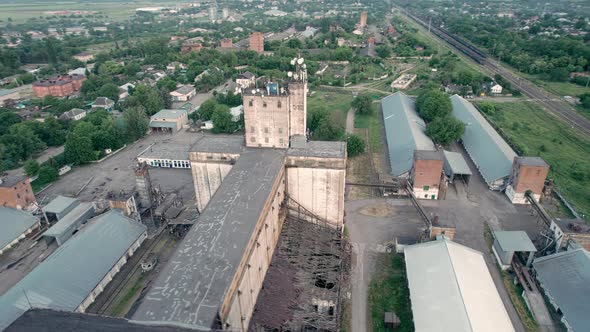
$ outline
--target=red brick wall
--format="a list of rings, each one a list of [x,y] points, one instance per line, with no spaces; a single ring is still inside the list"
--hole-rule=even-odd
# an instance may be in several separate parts
[[[534,194],[542,194],[543,189],[545,180],[547,176],[549,169],[548,167],[535,166],[531,166],[521,165],[519,170],[513,170],[513,172],[518,171],[513,186],[516,193],[523,193],[531,189]],[[513,167],[516,167],[516,164],[513,164]]]
[[[412,175],[412,179],[414,188],[421,188],[425,186],[434,187],[438,188],[440,183],[443,165],[443,160],[415,160],[414,165],[414,169]]]
[[[23,208],[32,203],[36,202],[36,200],[31,187],[28,178],[24,181],[20,182],[13,186],[8,188],[4,187],[0,187],[0,206],[4,206],[14,208]]]
[[[221,42],[221,47],[224,48],[231,48],[233,45],[232,39],[222,39]]]
[[[249,49],[255,51],[261,54],[264,50],[264,35],[260,32],[252,32],[250,33],[249,44]]]

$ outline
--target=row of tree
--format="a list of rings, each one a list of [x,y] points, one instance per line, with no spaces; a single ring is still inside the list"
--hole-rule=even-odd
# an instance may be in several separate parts
[[[451,101],[447,95],[438,90],[433,89],[425,91],[418,95],[416,102],[416,108],[421,117],[427,122],[426,130],[426,134],[439,144],[446,146],[453,142],[458,140],[463,134],[465,129],[465,124],[451,115],[452,109]]]

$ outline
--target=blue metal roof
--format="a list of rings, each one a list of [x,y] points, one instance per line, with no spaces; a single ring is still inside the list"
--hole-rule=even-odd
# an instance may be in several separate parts
[[[43,211],[47,213],[62,214],[68,210],[71,209],[72,205],[76,205],[79,203],[77,199],[59,195],[53,200],[43,208]]]
[[[392,175],[398,176],[410,171],[413,163],[414,150],[425,150],[432,151],[436,150],[433,142],[425,133],[426,124],[415,111],[415,101],[401,92],[397,92],[382,99],[382,109]]]
[[[75,235],[61,246],[0,298],[0,330],[4,329],[26,311],[31,305],[37,308],[46,308],[58,310],[73,311],[79,306],[138,238],[147,230],[145,226],[124,216],[120,210],[112,210],[93,219]]]
[[[510,176],[513,160],[517,155],[472,104],[456,94],[451,97],[453,109],[451,114],[466,124],[465,131],[461,139],[465,148],[475,165],[477,166],[485,181],[489,184],[499,179]]]
[[[0,207],[0,249],[5,247],[21,235],[32,226],[39,221],[39,219],[28,213],[15,209],[7,207]]]

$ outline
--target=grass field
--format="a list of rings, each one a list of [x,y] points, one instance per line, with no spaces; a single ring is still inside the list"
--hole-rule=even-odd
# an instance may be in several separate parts
[[[549,175],[554,181],[559,191],[563,193],[579,212],[585,215],[587,220],[590,215],[590,170],[590,139],[575,132],[570,128],[554,118],[535,104],[531,102],[518,102],[516,103],[494,103],[497,112],[486,115],[504,135],[526,155],[535,156],[540,156],[548,162],[551,168]]]
[[[380,152],[383,145],[382,129],[382,125],[380,121],[381,113],[380,115],[378,104],[373,103],[372,112],[370,115],[355,115],[355,121],[354,126],[355,128],[368,129],[369,131],[369,144],[372,152],[376,153]]]
[[[28,2],[18,2],[16,0],[12,3],[6,2],[0,2],[0,20],[6,22],[10,17],[14,23],[21,23],[30,18],[44,16],[51,16],[46,13],[52,11],[72,10],[89,11],[94,11],[106,14],[112,19],[123,20],[133,13],[136,8],[155,6],[169,6],[176,3],[164,1],[136,1],[122,2],[110,1],[84,2],[77,1],[61,2],[46,2],[42,1]]]
[[[308,112],[314,109],[325,107],[333,113],[333,119],[344,128],[346,127],[346,121],[347,113],[350,108],[350,104],[353,98],[352,93],[345,91],[332,91],[317,89],[314,95],[308,98]]]
[[[414,330],[411,307],[405,269],[405,264],[402,256],[395,254],[384,254],[377,267],[377,271],[373,278],[369,287],[369,293],[368,298],[372,323],[372,331],[387,331],[384,326],[384,313],[392,311],[400,318],[401,324],[395,331],[400,332],[409,332]]]

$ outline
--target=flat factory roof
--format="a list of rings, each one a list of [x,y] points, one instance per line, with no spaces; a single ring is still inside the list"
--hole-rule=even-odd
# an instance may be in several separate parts
[[[494,231],[493,233],[494,237],[498,242],[500,246],[503,251],[528,252],[536,252],[537,250],[532,242],[526,232],[522,231]]]
[[[182,160],[189,160],[189,154],[190,146],[187,144],[163,143],[159,142],[148,148],[138,155],[138,158],[155,159]]]
[[[537,278],[545,291],[559,307],[568,323],[572,327],[573,331],[590,331],[590,317],[588,313],[590,312],[590,289],[590,253],[581,248],[534,259],[533,266],[537,274]]]
[[[466,124],[465,131],[461,139],[466,150],[487,183],[509,176],[511,172],[513,160],[517,155],[472,104],[458,95],[453,95],[451,98],[453,108],[452,113],[456,118]]]
[[[133,243],[146,231],[146,227],[139,223],[126,217],[119,210],[112,210],[93,219],[74,236],[57,249],[19,282],[0,297],[0,330],[4,329],[30,308],[29,303],[34,307],[61,310],[74,311],[86,298],[122,256],[124,256]]]
[[[244,149],[244,135],[230,135],[226,136],[214,135],[205,135],[197,141],[190,149],[191,152],[221,153],[238,154],[242,153]]]
[[[195,328],[208,329],[214,325],[220,307],[227,294],[229,286],[234,276],[266,202],[271,194],[272,187],[283,166],[284,160],[284,150],[256,148],[244,151],[209,202],[202,214],[179,245],[177,250],[158,276],[134,315],[133,320]]]
[[[40,221],[38,218],[28,213],[15,209],[7,207],[0,207],[0,250],[19,237],[36,223]]]
[[[485,262],[482,253],[446,239],[429,242],[408,246],[404,250],[413,317],[416,332],[436,332],[440,331],[469,332],[476,331],[480,332],[515,331]]]
[[[62,235],[64,231],[68,230],[71,225],[75,223],[90,210],[95,208],[92,203],[85,202],[81,202],[64,216],[56,223],[43,233],[43,236],[58,236]]]
[[[62,214],[67,210],[74,204],[78,204],[78,200],[77,199],[59,195],[42,209],[44,212],[49,213]]]
[[[186,109],[164,109],[151,116],[151,120],[158,119],[172,119],[170,120],[176,119],[183,115],[184,113],[188,113]]]
[[[435,147],[433,142],[425,133],[426,124],[419,116],[415,110],[414,101],[402,92],[397,92],[382,99],[382,109],[392,175],[398,176],[411,170],[415,150],[429,150],[434,151]]]
[[[310,157],[327,158],[346,158],[346,143],[338,141],[307,141],[299,147],[292,147],[288,149],[287,155],[292,156]]]

